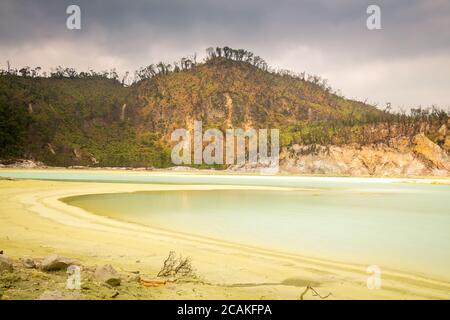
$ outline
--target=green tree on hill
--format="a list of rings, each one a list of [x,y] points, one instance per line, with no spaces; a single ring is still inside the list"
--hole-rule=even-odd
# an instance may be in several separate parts
[[[4,96],[0,96],[0,157],[2,158],[22,156],[23,146],[26,136],[28,127],[31,121],[31,120],[24,106],[14,104]]]

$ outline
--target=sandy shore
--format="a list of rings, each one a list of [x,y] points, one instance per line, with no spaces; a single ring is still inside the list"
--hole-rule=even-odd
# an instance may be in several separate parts
[[[111,263],[123,271],[137,270],[144,274],[155,275],[161,267],[164,259],[171,250],[192,258],[193,265],[205,283],[187,284],[178,284],[176,290],[166,290],[162,288],[143,288],[143,290],[152,290],[152,298],[165,299],[297,299],[309,283],[322,294],[332,293],[331,299],[449,299],[450,282],[382,269],[382,289],[369,291],[366,284],[367,279],[366,266],[351,265],[335,262],[320,260],[185,234],[118,221],[95,215],[65,204],[59,198],[84,194],[184,189],[242,189],[259,187],[229,186],[173,185],[67,182],[20,180],[0,180],[0,248],[13,257],[42,257],[54,253],[75,258],[89,265]],[[318,299],[309,293],[305,298]]]

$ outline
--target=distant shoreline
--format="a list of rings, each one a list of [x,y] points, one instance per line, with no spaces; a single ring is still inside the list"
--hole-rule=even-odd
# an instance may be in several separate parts
[[[238,176],[271,177],[271,176],[280,177],[313,178],[323,179],[327,181],[337,181],[344,179],[343,181],[349,181],[349,179],[355,179],[355,181],[370,182],[376,181],[385,182],[398,182],[437,183],[450,184],[450,176],[409,176],[395,175],[389,176],[367,175],[312,174],[292,173],[282,172],[275,174],[260,174],[255,172],[247,171],[216,170],[214,169],[199,169],[187,167],[177,167],[153,169],[125,167],[58,167],[40,166],[32,167],[10,166],[0,166],[0,180],[2,177],[1,172],[14,171],[43,171],[47,170],[53,172],[58,171],[81,172],[90,172],[127,173],[169,174],[178,175],[207,175]]]

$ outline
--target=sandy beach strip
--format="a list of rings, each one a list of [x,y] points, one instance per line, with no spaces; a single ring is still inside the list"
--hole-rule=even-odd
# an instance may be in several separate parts
[[[383,269],[382,278],[382,289],[369,291],[366,284],[367,280],[366,266],[353,265],[316,259],[258,248],[178,232],[119,221],[89,213],[79,208],[67,205],[58,199],[66,197],[87,194],[166,190],[257,189],[280,189],[267,187],[214,185],[173,185],[79,182],[24,180],[0,180],[0,247],[11,256],[43,256],[55,253],[70,256],[90,264],[111,263],[118,266],[123,270],[137,270],[149,274],[156,274],[169,251],[174,250],[178,253],[191,257],[199,275],[207,282],[216,285],[206,287],[200,283],[198,289],[208,293],[208,298],[237,299],[297,299],[307,284],[315,285],[321,292],[332,292],[331,299],[449,299],[450,283],[446,281]],[[172,299],[171,293],[161,292],[159,299]],[[188,295],[183,298],[196,298],[194,294]]]

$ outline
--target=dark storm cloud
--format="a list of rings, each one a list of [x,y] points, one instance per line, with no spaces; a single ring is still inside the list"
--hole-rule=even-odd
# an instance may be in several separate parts
[[[54,0],[48,1],[2,0],[0,7],[0,58],[23,64],[49,66],[59,64],[100,69],[116,67],[122,71],[161,60],[168,61],[196,52],[202,54],[207,46],[226,45],[250,49],[276,66],[309,71],[324,74],[351,96],[361,98],[365,95],[378,102],[379,95],[393,91],[388,85],[398,76],[408,82],[398,90],[410,91],[419,86],[423,90],[423,75],[416,73],[434,69],[430,66],[438,59],[445,64],[442,71],[448,71],[450,59],[450,0],[428,0],[368,1],[354,0],[330,1],[323,0],[283,1],[265,0],[152,0],[124,1],[116,0],[102,1],[96,0],[68,1]],[[391,93],[399,104],[416,101],[433,101],[450,104],[450,96],[439,90],[439,86],[450,83],[444,74],[436,74],[436,83],[428,83],[430,97],[402,98],[398,91]],[[65,28],[66,15],[65,10],[70,3],[80,5],[82,13],[82,30],[70,31]],[[369,4],[379,4],[382,11],[382,30],[370,31],[366,28],[366,9]],[[376,81],[370,79],[371,90],[361,87],[362,72],[378,72]],[[387,72],[391,67],[398,71],[395,75]]]

